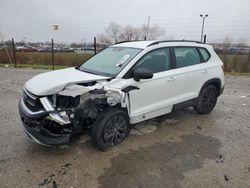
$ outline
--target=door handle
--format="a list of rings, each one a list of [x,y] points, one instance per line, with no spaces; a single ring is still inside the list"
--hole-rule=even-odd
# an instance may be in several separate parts
[[[174,81],[175,79],[175,77],[173,76],[169,77],[168,76],[167,81]]]
[[[204,73],[207,73],[208,72],[207,69],[205,69],[200,72]]]

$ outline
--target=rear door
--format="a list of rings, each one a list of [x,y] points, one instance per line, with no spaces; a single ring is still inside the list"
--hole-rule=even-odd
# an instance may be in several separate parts
[[[168,101],[168,105],[172,105],[180,103],[197,97],[202,86],[207,79],[207,73],[206,65],[200,52],[196,47],[171,47],[171,53],[173,54],[174,68],[171,72],[168,73],[167,81],[170,83],[164,92],[168,92],[169,99]]]

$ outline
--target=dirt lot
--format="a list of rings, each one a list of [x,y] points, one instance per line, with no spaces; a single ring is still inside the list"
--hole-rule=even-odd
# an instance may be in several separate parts
[[[33,76],[44,71],[34,70],[28,70],[0,69],[0,179],[1,187],[76,187],[138,187],[250,187],[250,77],[243,77],[227,76],[225,93],[219,98],[218,103],[214,111],[208,115],[198,115],[190,108],[138,124],[127,141],[121,145],[108,152],[100,152],[95,148],[86,134],[76,139],[68,146],[50,148],[31,143],[25,136],[19,118],[17,104],[20,99],[24,82]]]

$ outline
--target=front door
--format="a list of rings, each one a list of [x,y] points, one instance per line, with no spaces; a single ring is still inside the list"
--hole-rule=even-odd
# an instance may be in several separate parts
[[[130,92],[130,115],[132,118],[133,123],[151,118],[157,116],[160,112],[160,115],[171,111],[171,109],[167,104],[168,95],[166,92],[167,85],[169,84],[166,79],[166,72],[171,69],[170,60],[170,52],[169,48],[162,48],[151,51],[142,57],[136,64],[131,71],[135,70],[139,68],[146,68],[150,70],[154,73],[153,78],[145,80],[141,80],[137,83],[132,77],[126,81],[132,85],[137,86],[140,90],[134,90]]]

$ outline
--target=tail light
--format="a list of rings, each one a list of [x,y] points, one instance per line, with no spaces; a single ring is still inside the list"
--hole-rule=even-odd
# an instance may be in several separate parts
[[[224,72],[225,72],[225,68],[223,63],[221,66],[221,67],[223,71]]]

